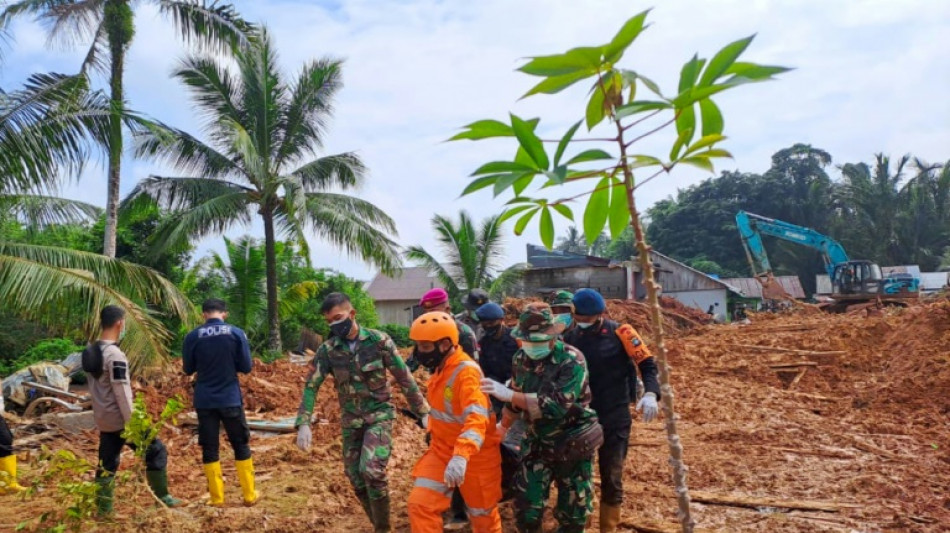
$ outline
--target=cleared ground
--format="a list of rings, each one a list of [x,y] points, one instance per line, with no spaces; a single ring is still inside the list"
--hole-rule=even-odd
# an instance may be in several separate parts
[[[888,311],[871,316],[813,314],[753,315],[749,325],[698,325],[699,317],[672,308],[667,321],[674,337],[669,343],[681,432],[690,469],[690,489],[704,500],[730,500],[730,505],[694,502],[693,509],[700,530],[731,532],[934,532],[950,530],[950,301]],[[139,485],[118,488],[116,524],[90,524],[86,530],[113,531],[366,531],[370,529],[341,471],[337,400],[328,382],[319,398],[321,424],[315,425],[314,450],[307,455],[293,447],[294,436],[256,437],[252,444],[263,500],[256,508],[242,508],[232,460],[223,460],[229,507],[213,510],[200,504],[206,492],[196,438],[190,429],[172,428],[163,433],[171,457],[170,474],[173,493],[193,503],[175,511],[159,509]],[[636,422],[626,469],[627,495],[623,528],[629,531],[675,531],[675,510],[662,421],[646,425]],[[244,380],[249,414],[275,419],[295,412],[306,369],[281,362],[257,367],[254,375]],[[423,434],[411,422],[401,418],[396,424],[394,452],[390,467],[395,531],[409,531],[405,508],[411,466],[424,450]],[[24,503],[4,496],[0,512],[0,531],[56,505],[48,492]],[[49,434],[48,445],[68,447],[94,462],[96,435],[91,432],[73,435]],[[171,376],[166,383],[144,387],[156,409],[169,394],[189,392],[185,381]],[[612,303],[613,315],[643,327],[644,309],[637,305]],[[21,481],[31,482],[30,453],[22,451]],[[836,507],[835,512],[790,510],[781,505]],[[507,531],[514,531],[509,504],[503,505]],[[751,507],[734,506],[745,498]],[[124,466],[134,460],[127,453]]]

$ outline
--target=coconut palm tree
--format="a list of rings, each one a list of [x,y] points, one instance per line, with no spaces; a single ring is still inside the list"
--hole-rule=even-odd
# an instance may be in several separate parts
[[[236,72],[214,58],[192,57],[183,61],[174,75],[192,90],[196,108],[206,119],[207,144],[185,132],[155,126],[137,137],[136,155],[171,164],[186,177],[152,176],[141,181],[125,201],[131,207],[139,197],[151,197],[175,214],[156,231],[157,250],[178,242],[221,233],[237,225],[247,225],[256,219],[263,222],[267,281],[268,349],[280,350],[280,338],[276,254],[277,232],[294,240],[309,255],[305,240],[309,231],[390,273],[399,267],[398,247],[388,235],[395,234],[395,225],[391,218],[371,203],[340,192],[358,188],[365,180],[365,166],[354,152],[315,157],[325,138],[327,122],[331,116],[333,98],[341,86],[342,62],[325,58],[306,63],[294,82],[286,84],[278,68],[275,50],[265,29],[255,42],[235,53]]]
[[[0,242],[0,304],[5,312],[58,327],[64,324],[77,325],[91,337],[98,325],[98,310],[108,304],[118,304],[127,310],[128,335],[123,343],[135,371],[154,366],[168,358],[167,346],[172,336],[158,319],[160,312],[186,320],[194,316],[193,307],[175,286],[150,269],[99,255],[61,248]],[[57,177],[67,172],[76,172],[90,152],[101,144],[107,144],[113,113],[109,100],[100,92],[88,92],[84,76],[33,75],[23,89],[11,92],[0,91],[0,212],[29,224],[40,225],[75,222],[98,217],[100,210],[94,206],[56,197]]]
[[[109,258],[115,257],[117,215],[123,145],[123,118],[126,99],[124,89],[125,56],[135,33],[134,8],[143,4],[132,0],[16,0],[8,3],[0,15],[0,29],[7,29],[13,19],[23,16],[33,16],[48,27],[50,40],[70,45],[87,44],[88,49],[81,67],[81,73],[96,69],[107,73],[111,92],[112,114],[108,132],[108,177],[105,231],[103,253]],[[219,50],[228,49],[246,43],[253,33],[253,26],[243,21],[230,4],[221,4],[216,0],[151,0],[161,13],[173,21],[183,40]]]
[[[436,214],[431,222],[446,261],[439,261],[436,256],[420,246],[412,246],[406,250],[406,258],[426,268],[438,278],[454,301],[458,301],[464,292],[478,288],[486,290],[494,297],[502,295],[512,288],[521,278],[524,268],[521,264],[501,271],[499,263],[504,257],[504,241],[499,214],[490,216],[477,225],[466,211],[461,211],[457,225],[451,218]]]

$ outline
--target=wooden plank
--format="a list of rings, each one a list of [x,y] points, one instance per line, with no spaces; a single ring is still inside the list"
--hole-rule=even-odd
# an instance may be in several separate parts
[[[728,495],[694,490],[689,492],[692,500],[699,503],[756,509],[765,507],[772,508],[778,508],[794,510],[828,512],[832,513],[839,512],[844,509],[861,507],[860,505],[843,503],[801,500],[785,500],[744,495]]]
[[[807,372],[807,367],[802,367],[801,369],[790,383],[788,386],[788,389],[793,389],[799,382],[804,376]]]
[[[812,361],[798,361],[796,362],[792,362],[770,365],[769,364],[769,368],[774,369],[797,369],[803,367],[816,367],[820,365],[816,362]]]
[[[856,459],[855,455],[843,450],[839,451],[835,450],[805,450],[786,447],[768,446],[763,446],[766,448],[778,451],[800,455],[807,455],[837,459],[851,460]]]
[[[823,401],[840,401],[848,398],[836,397],[830,397],[817,394],[781,389],[775,389],[779,392],[787,394]]]
[[[823,355],[827,356],[834,355],[847,355],[848,352],[844,351],[830,351],[808,350],[792,349],[776,347],[756,345],[738,344],[729,344],[726,346],[736,348],[763,351],[798,354],[805,355]]]
[[[33,382],[25,381],[21,383],[25,387],[32,388],[52,395],[71,399],[83,402],[91,400],[89,396],[83,396],[79,395],[53,387]]]
[[[681,533],[682,529],[681,525],[677,523],[669,523],[659,522],[642,519],[632,520],[634,519],[623,519],[619,525],[623,528],[629,529],[641,533]],[[716,530],[704,528],[693,528],[694,533],[714,533]]]

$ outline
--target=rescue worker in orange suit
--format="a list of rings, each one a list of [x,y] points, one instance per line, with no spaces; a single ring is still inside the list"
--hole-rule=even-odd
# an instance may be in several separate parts
[[[584,354],[589,372],[592,397],[591,406],[596,412],[604,433],[604,441],[598,452],[599,471],[601,480],[600,529],[601,533],[612,533],[616,531],[621,519],[621,506],[623,499],[622,476],[628,447],[632,421],[629,405],[633,402],[631,386],[639,369],[646,392],[637,404],[636,409],[642,411],[644,423],[652,421],[657,414],[660,389],[657,377],[658,370],[655,360],[636,330],[628,324],[620,324],[605,317],[606,305],[602,296],[595,290],[586,288],[576,292],[573,299],[575,327],[564,335],[564,342],[574,346]]]
[[[501,497],[501,468],[500,437],[495,428],[496,422],[488,398],[480,389],[481,371],[477,363],[459,347],[459,335],[454,318],[445,312],[429,312],[417,318],[410,329],[410,339],[415,343],[414,358],[433,373],[427,385],[427,399],[430,405],[428,428],[431,439],[429,448],[413,469],[414,486],[409,496],[408,511],[412,533],[441,533],[443,529],[442,513],[449,508],[453,489],[458,487],[465,501],[473,533],[502,533],[502,524],[497,505]]]

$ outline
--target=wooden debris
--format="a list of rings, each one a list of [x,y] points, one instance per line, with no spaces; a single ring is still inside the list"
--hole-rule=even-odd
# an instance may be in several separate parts
[[[790,390],[778,389],[778,391],[784,393],[792,395],[824,401],[840,401],[846,399],[841,397],[833,397],[810,393],[795,391]]]
[[[801,369],[789,384],[787,388],[792,390],[799,382],[804,376],[807,372],[808,367],[802,367]]]
[[[798,362],[793,362],[770,365],[769,364],[769,368],[774,369],[795,369],[796,372],[800,367],[812,367],[819,366],[818,362],[810,361],[796,361]]]
[[[683,530],[681,525],[672,523],[664,523],[646,520],[641,520],[623,519],[620,524],[621,528],[629,529],[641,533],[679,533]],[[693,528],[694,533],[713,533],[718,530],[704,528]]]
[[[836,459],[851,460],[856,459],[856,456],[844,450],[805,450],[785,447],[771,446],[765,446],[766,448],[778,451],[800,455],[808,455]]]
[[[763,508],[777,508],[794,510],[828,512],[832,513],[839,512],[844,509],[861,507],[860,505],[843,503],[799,500],[782,500],[763,497],[758,497],[743,495],[727,495],[695,490],[690,492],[692,501],[708,504],[756,509]]]
[[[730,344],[726,346],[743,349],[763,351],[783,353],[788,353],[804,355],[828,356],[835,355],[846,355],[847,351],[830,351],[808,350],[792,349],[768,346],[741,344]]]

